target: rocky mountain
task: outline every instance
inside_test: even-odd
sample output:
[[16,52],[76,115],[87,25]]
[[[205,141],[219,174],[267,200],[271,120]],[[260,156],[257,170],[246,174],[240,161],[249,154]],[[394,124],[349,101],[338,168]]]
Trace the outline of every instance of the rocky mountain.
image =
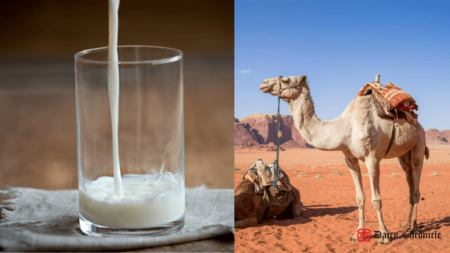
[[450,145],[450,130],[445,130],[441,132],[438,130],[432,128],[426,131],[425,132],[426,138],[426,142],[428,146],[437,145]]
[[[259,149],[263,148],[271,150],[275,147],[276,139],[277,114],[253,114],[240,120],[235,119],[235,149],[251,147],[256,148],[254,144],[250,145],[249,143],[250,136],[260,144]],[[301,136],[296,128],[295,128],[292,116],[286,115],[280,115],[280,123],[282,132],[282,136],[280,139],[280,147],[284,149],[297,148],[312,148],[312,146],[306,143]],[[242,125],[248,132],[248,133],[243,130]]]
[[245,128],[243,124],[239,122],[239,120],[235,118],[234,121],[234,134],[235,144],[234,148],[237,149],[242,149],[246,148],[259,149],[260,145],[257,140],[255,136],[246,128]]
[[440,132],[442,133],[440,134],[444,135],[444,136],[450,144],[450,130],[444,130]]
[[[263,149],[271,151],[276,150],[276,121],[277,117],[276,114],[253,114],[240,120],[235,118],[234,122],[235,136],[235,149],[244,149],[248,148],[255,149]],[[314,148],[303,139],[298,131],[294,126],[293,117],[289,115],[281,115],[280,120],[282,135],[280,139],[280,146],[282,149],[301,148]],[[427,146],[440,145],[450,145],[450,130],[440,131],[436,129],[430,129],[425,131],[426,137]]]

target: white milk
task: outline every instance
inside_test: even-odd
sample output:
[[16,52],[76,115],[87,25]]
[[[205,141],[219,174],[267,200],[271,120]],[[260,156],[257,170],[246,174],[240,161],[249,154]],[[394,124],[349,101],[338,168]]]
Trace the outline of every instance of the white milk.
[[113,152],[114,181],[114,194],[121,199],[123,196],[123,190],[122,188],[118,144],[118,121],[119,115],[118,111],[119,107],[119,81],[118,58],[117,48],[118,30],[118,11],[120,0],[109,0],[109,48],[108,61],[113,63],[108,65],[107,77],[109,97],[111,114],[112,128]]
[[124,198],[120,199],[113,192],[114,179],[111,177],[101,177],[89,184],[86,184],[85,188],[88,193],[82,190],[79,191],[80,203],[80,214],[86,219],[96,224],[110,227],[127,228],[143,228],[156,226],[175,221],[183,216],[185,209],[185,196],[184,185],[178,186],[178,180],[169,172],[165,172],[157,178],[151,175],[123,175],[123,188]]
[[113,149],[113,159],[114,177],[101,177],[91,182],[85,182],[84,189],[79,189],[80,213],[85,219],[98,225],[121,228],[146,228],[160,225],[175,221],[183,216],[185,209],[185,196],[184,185],[178,184],[184,180],[177,180],[173,174],[166,172],[160,175],[127,175],[121,176],[118,145],[119,78],[117,45],[118,31],[118,10],[120,0],[109,0],[109,51],[108,60],[113,63],[108,65],[108,88],[111,112]]

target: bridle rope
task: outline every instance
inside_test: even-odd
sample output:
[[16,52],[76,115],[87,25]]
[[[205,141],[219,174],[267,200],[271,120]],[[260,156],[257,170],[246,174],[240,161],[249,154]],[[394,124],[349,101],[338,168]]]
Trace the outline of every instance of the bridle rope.
[[288,87],[282,88],[282,78],[281,74],[278,78],[279,91],[277,96],[278,98],[277,122],[276,133],[276,147],[277,145],[276,152],[276,160],[272,163],[274,171],[273,178],[273,187],[276,187],[279,177],[280,170],[279,165],[279,150],[280,146],[279,144],[279,140],[282,136],[282,134],[280,122],[280,101],[282,92],[287,89],[291,88],[295,88],[299,86],[300,85],[291,83]]

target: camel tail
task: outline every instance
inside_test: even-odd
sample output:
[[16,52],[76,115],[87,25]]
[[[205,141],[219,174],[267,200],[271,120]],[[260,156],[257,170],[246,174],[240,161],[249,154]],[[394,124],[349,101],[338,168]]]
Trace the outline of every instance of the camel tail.
[[427,161],[429,158],[429,150],[427,146],[425,149],[425,154],[424,154]]

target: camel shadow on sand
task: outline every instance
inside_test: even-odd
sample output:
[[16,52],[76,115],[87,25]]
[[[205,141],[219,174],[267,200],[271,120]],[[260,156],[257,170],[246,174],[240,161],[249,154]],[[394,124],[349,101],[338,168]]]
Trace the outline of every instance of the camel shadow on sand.
[[449,226],[450,226],[450,216],[449,216],[437,221],[434,220],[430,221],[421,222],[418,224],[419,228],[419,232],[424,233],[432,232],[436,231],[440,232],[439,231],[442,227]]
[[[450,216],[442,219],[438,221],[434,220],[433,220],[422,222],[421,221],[418,225],[419,229],[418,233],[427,234],[428,234],[428,239],[430,238],[430,234],[437,233],[441,233],[442,238],[442,234],[440,230],[443,227],[450,226]],[[390,238],[392,242],[393,243],[397,241],[403,242],[407,242],[402,240],[406,239],[410,239],[409,236],[411,236],[409,232],[409,228],[405,229],[401,228],[393,228],[390,232],[398,233],[396,237],[392,237]],[[377,239],[379,238],[372,234],[371,238],[373,239]],[[413,239],[416,240],[421,240],[421,238],[417,237],[415,237],[419,239]],[[426,236],[423,240],[427,240]]]
[[290,226],[296,224],[304,224],[312,221],[311,217],[312,218],[317,217],[328,216],[328,215],[332,216],[343,215],[348,214],[358,209],[358,206],[336,207],[327,207],[331,205],[314,205],[308,206],[302,208],[302,216],[294,218],[290,218],[285,215],[281,215],[274,218],[269,217],[266,219],[261,221],[253,227],[270,226],[275,224],[279,226]]

